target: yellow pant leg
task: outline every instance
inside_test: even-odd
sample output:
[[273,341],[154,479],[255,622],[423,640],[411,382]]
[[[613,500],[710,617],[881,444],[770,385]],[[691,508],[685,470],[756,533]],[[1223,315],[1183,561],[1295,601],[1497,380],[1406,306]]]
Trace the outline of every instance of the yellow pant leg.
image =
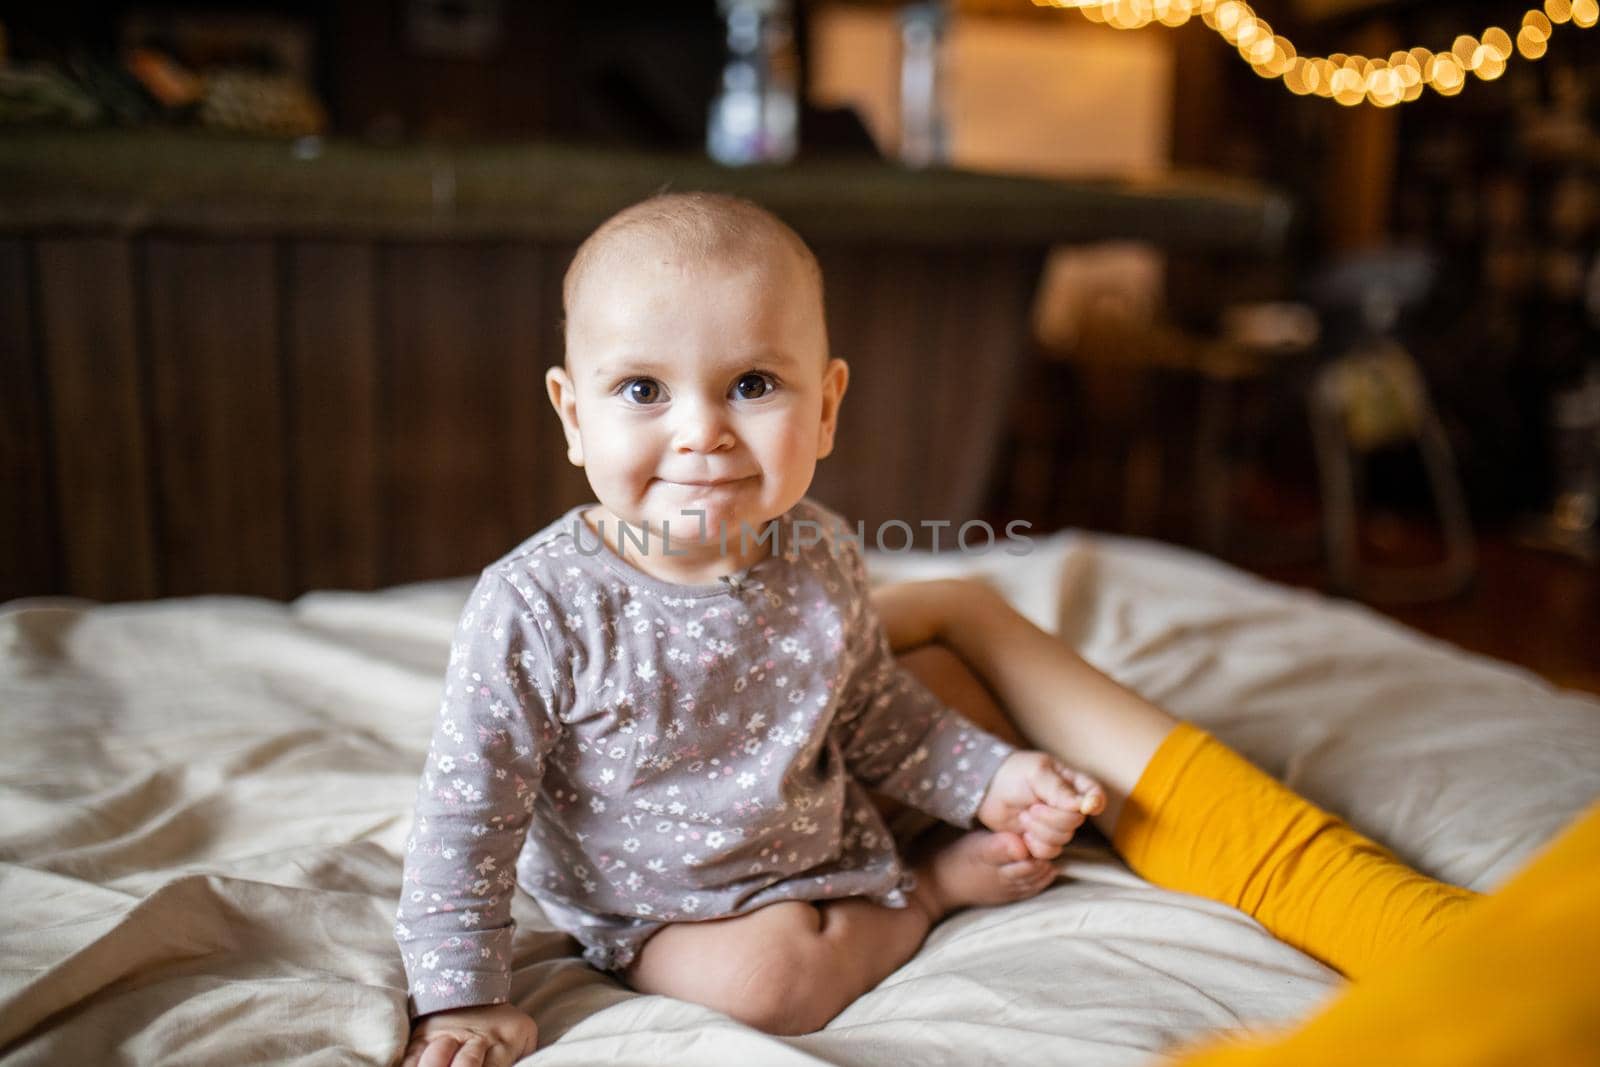
[[1598,803],[1542,856],[1499,891],[1486,898],[1423,952],[1353,985],[1307,1025],[1282,1038],[1219,1046],[1179,1060],[1181,1067],[1348,1067],[1359,1064],[1403,1064],[1409,1067],[1562,1067],[1600,1064],[1600,807]]
[[1136,872],[1157,885],[1218,900],[1252,915],[1276,936],[1352,978],[1361,978],[1410,954],[1451,928],[1479,899],[1475,893],[1428,878],[1407,867],[1386,850],[1302,798],[1199,729],[1183,723],[1162,744],[1130,796],[1115,830],[1116,848]]

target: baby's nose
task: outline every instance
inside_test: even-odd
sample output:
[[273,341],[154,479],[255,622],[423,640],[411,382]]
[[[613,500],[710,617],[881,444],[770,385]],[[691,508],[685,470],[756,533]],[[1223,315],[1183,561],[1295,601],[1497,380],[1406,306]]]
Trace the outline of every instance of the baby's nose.
[[707,404],[696,404],[682,406],[678,413],[680,417],[675,429],[673,442],[675,450],[685,453],[719,451],[731,447],[734,441],[733,434],[725,416],[718,406]]

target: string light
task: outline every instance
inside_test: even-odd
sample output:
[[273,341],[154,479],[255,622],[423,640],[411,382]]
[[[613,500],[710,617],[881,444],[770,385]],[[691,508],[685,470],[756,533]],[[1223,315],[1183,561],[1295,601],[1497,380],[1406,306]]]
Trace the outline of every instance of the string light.
[[1292,42],[1277,33],[1243,0],[1032,0],[1035,6],[1073,9],[1092,22],[1123,29],[1139,29],[1155,22],[1177,28],[1196,16],[1237,50],[1239,54],[1262,78],[1279,79],[1295,95],[1316,95],[1349,107],[1367,103],[1383,108],[1418,100],[1428,88],[1442,96],[1459,95],[1473,77],[1486,82],[1501,78],[1514,55],[1530,61],[1543,57],[1554,26],[1569,24],[1586,30],[1600,21],[1600,0],[1547,0],[1524,14],[1515,36],[1495,25],[1478,35],[1462,34],[1438,54],[1420,46],[1394,52],[1385,59],[1338,53],[1325,57],[1300,55]]

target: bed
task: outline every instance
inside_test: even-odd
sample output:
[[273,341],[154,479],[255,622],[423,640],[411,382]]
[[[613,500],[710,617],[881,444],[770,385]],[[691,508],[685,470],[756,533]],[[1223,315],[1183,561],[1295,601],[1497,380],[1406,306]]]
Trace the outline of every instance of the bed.
[[[397,1059],[407,1028],[402,968],[390,937],[402,845],[452,627],[470,583],[462,580],[395,587],[375,593],[314,592],[292,601],[207,597],[106,606],[63,600],[16,601],[0,615],[0,869],[6,906],[0,925],[0,1056],[12,1064],[387,1064]],[[1113,676],[1210,729],[1311,798],[1342,813],[1428,873],[1482,890],[1496,886],[1600,792],[1600,700],[1552,688],[1533,675],[1422,637],[1361,608],[1265,583],[1195,554],[1149,543],[1069,532],[1037,540],[1027,556],[876,555],[875,580],[975,572]],[[1337,989],[1337,976],[1227,907],[1154,888],[1129,872],[1098,838],[1071,847],[1054,888],[1023,904],[961,912],[936,928],[918,955],[816,1035],[769,1038],[697,1006],[634,994],[583,965],[525,897],[519,898],[515,999],[539,1020],[542,1064],[1047,1064],[1131,1065],[1216,1028],[1272,1027],[1304,1016]]]

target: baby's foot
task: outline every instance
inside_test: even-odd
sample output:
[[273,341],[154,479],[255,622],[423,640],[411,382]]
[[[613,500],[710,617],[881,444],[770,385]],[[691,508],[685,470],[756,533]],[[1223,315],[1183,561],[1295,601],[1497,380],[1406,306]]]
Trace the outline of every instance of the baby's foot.
[[1048,887],[1056,873],[1052,862],[1031,858],[1022,836],[1011,832],[971,831],[936,845],[914,869],[919,882],[913,897],[935,923],[947,914],[962,907],[1005,903],[1030,898]]

